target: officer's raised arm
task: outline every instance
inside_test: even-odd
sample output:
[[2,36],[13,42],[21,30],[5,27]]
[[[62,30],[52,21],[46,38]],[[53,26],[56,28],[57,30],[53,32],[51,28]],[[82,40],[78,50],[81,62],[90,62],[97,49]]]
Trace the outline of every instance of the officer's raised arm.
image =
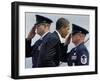
[[26,50],[25,48],[26,52],[26,57],[31,57],[32,56],[31,53],[33,46],[31,46],[31,40],[35,35],[36,34],[35,29],[36,31],[36,25],[34,25],[30,31],[28,35],[28,38],[27,36],[25,43],[26,41]]
[[28,35],[27,40],[30,40],[35,36],[36,32],[35,33],[36,27],[36,23],[32,28]]
[[64,46],[69,45],[71,40],[71,33],[65,37],[65,41]]

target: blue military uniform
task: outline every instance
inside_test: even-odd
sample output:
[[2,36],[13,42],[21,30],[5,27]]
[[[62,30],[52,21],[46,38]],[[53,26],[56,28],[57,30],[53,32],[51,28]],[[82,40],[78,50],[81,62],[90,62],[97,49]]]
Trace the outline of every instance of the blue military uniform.
[[81,44],[72,49],[69,53],[68,61],[68,65],[71,66],[76,65],[74,66],[83,65],[88,65],[89,63],[89,53],[87,49],[84,44],[85,43],[81,43]]
[[[49,48],[50,47],[46,47],[47,43],[47,42],[49,39],[51,33],[49,32],[41,39],[40,39],[37,41],[36,42],[32,47],[31,44],[31,40],[27,40],[26,38],[26,57],[32,57],[32,61],[33,65],[32,67],[36,67],[45,66],[49,66],[48,63],[49,65],[49,61],[47,64],[43,65],[44,60],[45,61],[47,60],[45,60],[47,56],[46,57],[46,53],[48,55],[47,53],[49,53],[48,50],[45,50]],[[49,19],[49,18],[38,15],[36,15],[36,24],[45,23],[51,24],[52,22],[53,21]]]
[[[84,65],[89,65],[89,53],[85,45],[84,46],[84,42],[81,43],[71,50],[68,54],[68,66],[73,66],[73,65],[77,66]],[[90,33],[85,29],[84,29],[81,27],[77,25],[73,24],[72,25],[72,35],[73,35],[79,32],[86,35],[88,33]]]

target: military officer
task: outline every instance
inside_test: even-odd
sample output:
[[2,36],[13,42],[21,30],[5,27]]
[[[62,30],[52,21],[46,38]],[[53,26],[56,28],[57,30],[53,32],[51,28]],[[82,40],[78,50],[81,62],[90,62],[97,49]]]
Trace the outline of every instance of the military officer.
[[[49,47],[46,47],[47,42],[49,39],[51,33],[49,31],[50,26],[52,22],[52,20],[46,17],[40,15],[36,15],[36,23],[33,27],[29,33],[27,38],[26,39],[26,57],[32,57],[32,65],[33,69],[35,67],[40,67],[37,65],[41,63],[37,63],[40,62],[41,61],[42,62],[46,60],[44,60],[46,57],[46,52],[44,51],[48,51],[47,52],[49,51],[45,49]],[[42,37],[37,41],[36,42],[33,46],[31,46],[31,43],[32,37],[33,39],[36,33],[35,31],[37,28],[37,34],[38,34]],[[46,65],[40,64],[43,66],[50,66],[46,64],[44,64]],[[41,54],[42,56],[40,59]]]
[[76,65],[74,66],[88,65],[89,65],[89,53],[85,45],[84,44],[84,40],[86,36],[86,34],[90,33],[85,29],[75,24],[72,24],[72,41],[75,45],[76,47],[71,50],[68,54],[69,55],[68,58],[68,65],[71,66]]

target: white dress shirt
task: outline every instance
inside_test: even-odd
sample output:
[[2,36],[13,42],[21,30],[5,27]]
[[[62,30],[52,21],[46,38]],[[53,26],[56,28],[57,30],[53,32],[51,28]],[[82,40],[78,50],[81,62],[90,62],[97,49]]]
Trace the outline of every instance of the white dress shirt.
[[65,42],[65,39],[61,37],[60,33],[56,30],[57,33],[62,44],[63,43]]

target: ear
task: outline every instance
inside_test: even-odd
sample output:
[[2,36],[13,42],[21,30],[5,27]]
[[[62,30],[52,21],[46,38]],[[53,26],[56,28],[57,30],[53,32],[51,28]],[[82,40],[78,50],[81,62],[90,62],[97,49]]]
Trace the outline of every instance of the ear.
[[46,28],[47,24],[46,23],[42,25],[44,25],[44,28]]
[[87,36],[85,34],[81,34],[83,35],[81,36],[85,38]]

